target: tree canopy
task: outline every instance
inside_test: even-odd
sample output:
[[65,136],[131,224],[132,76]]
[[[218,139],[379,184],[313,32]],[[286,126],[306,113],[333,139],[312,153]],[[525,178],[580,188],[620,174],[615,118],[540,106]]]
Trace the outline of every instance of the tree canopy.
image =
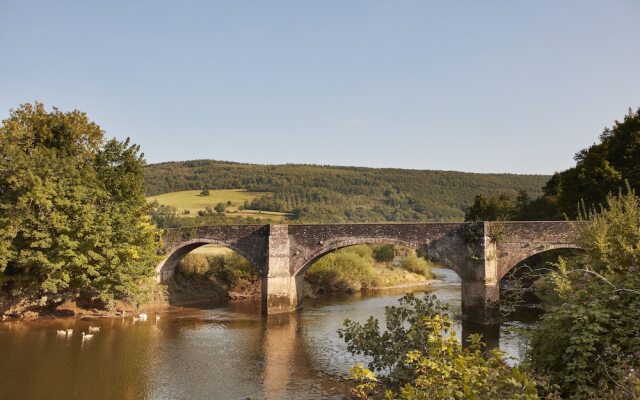
[[153,275],[158,243],[155,230],[148,220],[143,178],[145,161],[138,148],[127,140],[105,139],[101,128],[80,111],[62,112],[55,108],[49,113],[41,103],[23,105],[12,111],[0,127],[0,286],[2,293],[8,293],[13,301],[28,299],[44,305],[80,296],[92,300],[98,300],[108,305],[119,299],[141,302],[146,294],[141,281]]
[[640,108],[634,113],[631,109],[621,122],[615,121],[611,128],[606,128],[599,138],[600,142],[580,151],[575,155],[576,165],[564,171],[555,173],[542,188],[542,195],[532,200],[522,196],[528,193],[520,193],[514,202],[512,197],[507,191],[499,194],[485,193],[477,194],[472,205],[467,208],[465,219],[470,220],[554,220],[577,217],[580,207],[590,208],[600,205],[606,205],[608,195],[617,192],[625,186],[625,182],[635,191],[640,190]]

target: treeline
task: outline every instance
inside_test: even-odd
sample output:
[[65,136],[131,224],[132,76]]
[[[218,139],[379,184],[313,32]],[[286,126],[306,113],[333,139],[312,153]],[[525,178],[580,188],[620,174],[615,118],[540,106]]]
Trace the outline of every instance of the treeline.
[[148,211],[150,216],[157,227],[163,229],[180,228],[213,225],[257,224],[267,224],[271,221],[267,218],[263,218],[246,216],[237,216],[226,214],[217,211],[208,207],[204,210],[199,211],[195,216],[191,217],[179,213],[176,207],[164,205],[154,200],[148,206]]
[[155,195],[168,192],[206,188],[213,189],[242,189],[266,193],[249,204],[248,208],[269,211],[290,212],[293,220],[301,222],[449,221],[460,220],[477,192],[492,194],[504,193],[515,198],[520,189],[533,197],[541,195],[541,187],[549,177],[540,175],[481,174],[445,171],[429,171],[307,165],[258,165],[206,160],[161,163],[147,166],[145,177],[147,195]]
[[635,113],[631,109],[621,122],[616,120],[611,128],[606,128],[599,138],[599,142],[575,154],[576,165],[564,171],[555,173],[542,188],[542,195],[532,199],[527,190],[522,190],[515,198],[511,193],[504,192],[499,194],[484,192],[476,195],[473,204],[467,209],[465,220],[550,220],[573,219],[595,207],[606,204],[607,195],[615,193],[627,187],[640,194],[640,108]]

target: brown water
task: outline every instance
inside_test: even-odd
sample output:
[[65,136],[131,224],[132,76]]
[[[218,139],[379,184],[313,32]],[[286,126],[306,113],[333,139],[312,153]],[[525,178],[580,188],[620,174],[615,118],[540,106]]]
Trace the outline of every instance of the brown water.
[[[148,322],[135,322],[131,319],[57,320],[0,323],[0,399],[66,399],[344,399],[348,385],[343,379],[350,365],[367,360],[349,355],[336,332],[344,319],[365,320],[370,314],[382,319],[385,305],[393,305],[406,290],[396,290],[369,295],[333,296],[321,299],[306,300],[304,309],[296,313],[262,319],[257,305],[247,303],[207,309],[171,308],[160,312],[160,321],[155,321],[155,313],[149,313]],[[454,317],[460,314],[460,286],[456,274],[448,270],[436,269],[435,273],[444,281],[433,285],[429,289],[450,305]],[[487,334],[500,341],[500,347],[518,358],[523,346],[521,337],[506,328],[524,323],[513,321],[496,328]],[[101,330],[90,340],[83,341],[80,332],[86,331],[89,325],[100,326]],[[56,329],[74,328],[72,337],[57,337]]]

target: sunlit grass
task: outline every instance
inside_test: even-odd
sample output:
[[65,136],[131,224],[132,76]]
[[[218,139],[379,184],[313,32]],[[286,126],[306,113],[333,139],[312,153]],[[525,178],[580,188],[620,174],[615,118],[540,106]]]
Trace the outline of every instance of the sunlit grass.
[[[245,201],[250,202],[257,197],[267,194],[267,192],[250,192],[243,189],[224,189],[220,190],[209,190],[209,196],[201,196],[201,190],[192,190],[172,192],[146,198],[150,203],[156,200],[161,204],[177,208],[179,214],[183,214],[184,210],[190,212],[185,216],[196,216],[198,211],[205,210],[206,206],[212,209],[219,203],[223,203],[227,208],[225,213],[234,216],[239,216],[259,218],[274,222],[278,222],[285,218],[287,214],[277,212],[253,210],[244,210],[240,211],[238,208],[244,205]],[[231,201],[231,205],[227,204]]]

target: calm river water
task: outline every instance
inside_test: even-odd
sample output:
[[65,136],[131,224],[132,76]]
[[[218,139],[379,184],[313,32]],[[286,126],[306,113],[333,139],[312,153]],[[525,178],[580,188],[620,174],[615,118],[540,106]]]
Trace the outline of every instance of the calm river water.
[[[66,319],[0,323],[0,400],[49,399],[333,399],[343,399],[348,386],[343,378],[352,363],[367,361],[350,356],[336,332],[344,319],[365,320],[370,314],[382,319],[385,306],[394,304],[405,290],[365,295],[335,296],[319,299],[307,299],[303,309],[298,313],[261,319],[258,305],[247,303],[207,309],[172,308],[158,312],[161,318],[156,321],[152,311],[147,322],[133,322],[131,318],[121,319],[78,320]],[[430,290],[449,305],[455,318],[460,314],[460,285],[456,274],[446,269],[433,269],[441,281],[430,286]],[[499,339],[500,347],[516,358],[520,356],[523,346],[522,338],[510,329],[527,323],[511,321],[488,332],[493,341]],[[80,331],[86,331],[89,325],[100,326],[101,330],[91,340],[82,342]],[[57,337],[56,329],[74,328],[72,337]]]

